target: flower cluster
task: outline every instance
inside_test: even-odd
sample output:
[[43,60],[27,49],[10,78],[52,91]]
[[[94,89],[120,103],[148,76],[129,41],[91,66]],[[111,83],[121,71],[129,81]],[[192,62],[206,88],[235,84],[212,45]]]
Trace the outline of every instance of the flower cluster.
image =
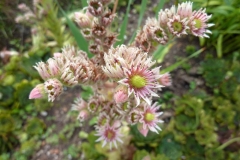
[[159,126],[163,122],[160,117],[162,113],[158,104],[152,102],[152,97],[159,97],[158,92],[164,87],[171,85],[171,77],[169,73],[160,74],[160,67],[153,67],[155,63],[151,56],[152,52],[158,44],[166,44],[169,40],[175,36],[179,37],[189,33],[201,37],[206,37],[209,32],[208,28],[213,24],[207,24],[207,20],[211,17],[206,14],[204,9],[193,11],[191,2],[180,3],[177,8],[174,6],[169,9],[161,10],[157,19],[153,18],[148,18],[145,25],[138,33],[134,41],[131,45],[121,45],[114,47],[116,39],[116,33],[111,32],[109,27],[116,15],[110,11],[107,6],[112,0],[88,0],[88,7],[79,12],[75,13],[74,19],[80,28],[83,35],[90,42],[89,51],[96,56],[89,58],[84,51],[78,51],[73,47],[68,46],[63,49],[61,53],[55,53],[53,58],[50,58],[46,63],[40,62],[34,66],[42,78],[45,82],[36,86],[31,92],[29,98],[32,99],[47,96],[49,101],[53,101],[63,92],[63,86],[73,86],[77,84],[83,84],[92,86],[94,93],[87,102],[81,98],[77,99],[72,106],[72,109],[79,112],[78,119],[83,122],[91,115],[97,116],[96,135],[99,136],[98,141],[103,141],[102,147],[108,144],[116,146],[118,142],[122,143],[121,136],[122,138],[121,130],[124,121],[131,125],[137,125],[139,132],[146,137],[149,131],[158,133],[161,129]]
[[183,35],[191,34],[195,36],[202,37],[210,37],[207,35],[211,33],[211,31],[207,29],[215,24],[208,24],[207,22],[212,16],[206,14],[205,9],[193,10],[192,7],[192,2],[184,2],[176,6],[172,6],[170,9],[160,10],[158,14],[158,19],[154,18],[148,18],[146,23],[141,31],[139,31],[136,37],[134,44],[136,46],[147,52],[150,52],[154,50],[157,44],[161,44],[163,45],[167,43],[171,39],[174,37],[179,37]]
[[17,16],[15,19],[16,22],[19,23],[32,24],[36,23],[37,19],[42,17],[45,11],[41,8],[40,10],[38,7],[39,4],[40,6],[40,0],[33,0],[33,9],[30,9],[26,4],[22,3],[18,5],[18,8],[23,14]]

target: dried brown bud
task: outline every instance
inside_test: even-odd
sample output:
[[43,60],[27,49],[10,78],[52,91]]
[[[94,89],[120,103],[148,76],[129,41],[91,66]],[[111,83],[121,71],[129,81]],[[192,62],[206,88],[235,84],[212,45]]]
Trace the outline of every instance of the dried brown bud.
[[89,13],[93,14],[92,15],[97,17],[101,15],[103,11],[103,4],[98,0],[91,0],[88,2],[89,6],[88,4],[88,9]]
[[149,52],[151,48],[151,43],[148,39],[146,33],[142,31],[138,32],[138,33],[135,39],[135,46],[140,48],[145,52]]
[[104,37],[103,44],[104,47],[109,48],[116,42],[116,39],[117,35],[115,34],[110,34],[112,35],[107,35],[109,36]]
[[101,50],[100,46],[96,44],[93,44],[89,45],[89,51],[94,54],[98,54]]
[[106,26],[108,26],[114,19],[116,15],[117,14],[112,14],[112,12],[110,11],[106,12],[105,12],[101,18],[101,22],[100,20],[101,25]]
[[96,25],[92,28],[92,35],[94,36],[101,37],[105,36],[106,32],[106,30],[104,26]]

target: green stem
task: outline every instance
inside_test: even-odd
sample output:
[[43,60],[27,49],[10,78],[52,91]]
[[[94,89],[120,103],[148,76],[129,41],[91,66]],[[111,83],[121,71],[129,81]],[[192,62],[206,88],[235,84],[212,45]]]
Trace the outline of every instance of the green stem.
[[235,138],[231,139],[220,146],[215,150],[222,150],[226,147],[232,143],[239,141],[240,141],[240,137]]

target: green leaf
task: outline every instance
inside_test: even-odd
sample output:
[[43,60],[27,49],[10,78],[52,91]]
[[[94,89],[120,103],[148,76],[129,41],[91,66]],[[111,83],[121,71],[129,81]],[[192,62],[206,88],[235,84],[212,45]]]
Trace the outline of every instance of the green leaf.
[[87,6],[88,5],[87,0],[81,0],[82,4],[82,6],[83,8]]
[[178,62],[177,62],[174,64],[162,70],[161,73],[171,72],[172,71],[177,68],[184,63],[190,59],[197,56],[202,52],[204,51],[204,48],[201,49],[195,52],[191,55],[189,57],[185,58],[182,60]]
[[80,32],[79,28],[69,19],[67,15],[63,10],[61,7],[60,9],[62,13],[66,19],[66,21],[76,41],[79,48],[87,53],[88,57],[91,57],[89,58],[93,57],[93,54],[89,53],[88,48],[88,43],[85,39]]
[[128,3],[126,14],[125,13],[124,19],[120,28],[120,33],[118,37],[117,38],[119,41],[118,40],[115,44],[115,46],[123,44],[124,40],[125,33],[127,28],[128,23],[128,19],[130,8],[131,3],[132,5],[133,0],[129,0]]
[[19,102],[22,107],[26,106],[27,105],[32,102],[29,98],[29,94],[33,87],[31,85],[29,81],[25,80],[23,80],[23,81],[15,85],[17,86],[15,86],[16,92],[14,94],[15,99]]
[[162,9],[165,3],[165,0],[160,0],[160,1],[157,6],[156,9],[156,14],[155,12],[156,17],[155,15],[156,19],[158,17],[158,13],[160,10],[161,9]]
[[81,92],[81,96],[84,100],[88,100],[89,99],[92,94],[93,96],[93,91],[91,87],[87,86],[82,86],[83,91]]
[[157,49],[153,54],[153,59],[157,60],[157,63],[159,63],[163,62],[164,58],[165,57],[167,53],[169,53],[170,48],[172,47],[174,43],[170,43],[165,46],[159,45]]
[[161,141],[158,148],[158,153],[166,155],[170,160],[179,160],[182,155],[182,153],[181,146],[176,142],[174,140],[172,136],[173,135],[169,135],[165,137],[161,140]]
[[39,135],[43,133],[46,126],[45,125],[43,121],[37,118],[34,118],[30,120],[27,122],[26,128],[26,132],[31,135],[35,135],[37,134]]
[[7,112],[0,110],[0,127],[1,125],[0,130],[0,135],[3,133],[7,133],[12,131],[12,129],[13,131],[15,126],[14,121],[14,120]]
[[142,0],[140,13],[139,16],[137,28],[134,32],[129,42],[129,44],[131,44],[136,36],[137,30],[140,26],[143,18],[143,16],[145,12],[147,5],[147,0]]
[[222,46],[223,38],[223,34],[222,34],[218,37],[217,44],[217,54],[218,58],[221,58],[222,56]]
[[134,153],[133,160],[143,160],[144,158],[145,157],[149,155],[149,153],[145,150],[138,150]]

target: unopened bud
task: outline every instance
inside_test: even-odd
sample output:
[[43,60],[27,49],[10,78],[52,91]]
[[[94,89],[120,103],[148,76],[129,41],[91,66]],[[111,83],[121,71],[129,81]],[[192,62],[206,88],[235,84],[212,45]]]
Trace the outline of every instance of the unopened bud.
[[171,81],[171,77],[169,73],[166,73],[162,75],[161,76],[159,79],[160,84],[162,84],[164,86],[170,86],[172,82]]
[[114,99],[116,103],[123,103],[127,101],[128,97],[127,89],[123,86],[119,86],[116,90],[116,91],[114,95]]
[[44,90],[44,84],[38,84],[30,93],[29,95],[29,99],[37,99],[41,98],[46,94]]
[[75,12],[74,14],[74,18],[77,23],[79,27],[84,28],[91,28],[92,24],[92,22],[90,18],[89,18],[87,14],[80,12]]

